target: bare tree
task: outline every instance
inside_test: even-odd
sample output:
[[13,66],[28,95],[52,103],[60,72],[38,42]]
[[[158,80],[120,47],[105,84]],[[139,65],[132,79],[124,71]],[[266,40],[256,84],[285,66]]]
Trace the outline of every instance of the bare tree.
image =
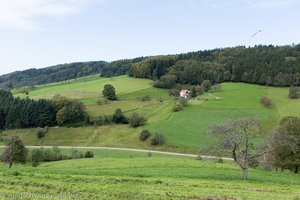
[[231,152],[232,157],[242,170],[243,172],[243,179],[244,181],[248,180],[248,176],[249,164],[258,157],[259,157],[267,153],[272,150],[266,145],[264,145],[259,148],[255,150],[253,143],[253,141],[257,136],[261,134],[260,124],[257,120],[249,118],[244,118],[240,119],[234,119],[230,120],[223,124],[219,125],[215,125],[210,127],[208,133],[212,135],[220,135],[220,140],[217,148],[221,150],[226,150]]

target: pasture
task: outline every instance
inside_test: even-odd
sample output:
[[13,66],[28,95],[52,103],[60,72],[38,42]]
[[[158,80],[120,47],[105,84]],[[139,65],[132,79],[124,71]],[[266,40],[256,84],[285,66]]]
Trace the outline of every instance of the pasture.
[[[92,118],[106,114],[112,114],[116,108],[121,108],[127,117],[133,112],[141,113],[148,118],[147,124],[139,128],[133,129],[125,125],[97,127],[65,128],[51,129],[44,140],[42,144],[52,145],[113,146],[137,148],[151,148],[148,143],[140,142],[138,138],[141,130],[146,129],[150,130],[153,134],[157,132],[162,133],[165,137],[166,143],[157,149],[187,152],[196,152],[200,149],[215,144],[216,138],[207,135],[208,127],[214,124],[222,123],[231,118],[253,117],[259,119],[265,132],[277,126],[278,122],[282,117],[290,115],[296,116],[300,116],[300,100],[294,100],[288,99],[288,88],[278,88],[239,83],[223,83],[221,89],[216,91],[211,91],[199,96],[195,99],[191,99],[186,107],[180,112],[175,113],[171,111],[174,104],[173,97],[168,95],[168,90],[162,89],[152,88],[152,80],[132,78],[125,76],[110,78],[101,78],[97,76],[93,76],[83,79],[75,80],[63,83],[59,83],[36,87],[28,93],[30,98],[50,98],[57,93],[68,97],[80,99],[86,106],[88,112]],[[36,129],[30,129],[26,130],[15,130],[5,131],[4,134],[8,135],[20,135],[24,140],[26,144],[37,145],[42,142],[36,139]],[[101,92],[104,84],[112,84],[116,89],[119,100],[117,101],[98,104],[96,100],[104,101]],[[269,109],[260,104],[260,97],[267,96],[272,100],[273,104]],[[13,93],[17,96],[25,97],[19,90],[14,90]],[[149,96],[150,100],[146,101],[142,101],[143,96]],[[200,99],[208,99],[205,101]]]
[[211,198],[226,199],[298,199],[300,196],[300,176],[287,172],[275,172],[265,171],[258,169],[251,169],[249,173],[249,181],[244,183],[241,179],[241,171],[233,162],[227,161],[223,163],[219,163],[215,161],[204,160],[200,161],[193,158],[189,158],[174,156],[158,155],[154,154],[150,157],[145,153],[128,152],[105,150],[98,150],[94,152],[96,158],[59,161],[47,163],[43,163],[35,169],[28,164],[24,165],[15,165],[10,171],[7,165],[0,163],[1,189],[1,199],[5,198],[5,195],[9,196],[21,194],[25,197],[31,194],[38,195],[45,195],[70,194],[79,199],[207,199]]

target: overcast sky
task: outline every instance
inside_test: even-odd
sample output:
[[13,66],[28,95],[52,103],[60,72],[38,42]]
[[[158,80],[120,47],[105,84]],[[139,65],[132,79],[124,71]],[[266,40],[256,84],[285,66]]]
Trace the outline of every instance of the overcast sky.
[[[150,55],[169,54],[208,49],[219,47],[230,47],[240,45],[270,44],[281,45],[296,43],[300,43],[300,28],[299,24],[300,14],[300,0],[0,0],[0,74],[31,68],[39,68],[57,64],[80,61],[103,60],[109,61],[119,59]],[[250,35],[261,29],[263,30],[250,39]]]

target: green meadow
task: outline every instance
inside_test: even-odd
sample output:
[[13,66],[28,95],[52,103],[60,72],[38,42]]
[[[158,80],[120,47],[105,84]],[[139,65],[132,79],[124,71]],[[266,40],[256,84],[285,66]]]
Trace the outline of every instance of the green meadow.
[[[233,162],[227,161],[223,163],[219,163],[211,160],[204,160],[200,161],[193,158],[188,158],[176,156],[170,156],[153,154],[150,158],[147,153],[141,153],[120,151],[102,150],[94,150],[95,158],[60,161],[48,163],[43,163],[35,169],[28,164],[24,165],[15,165],[9,170],[7,165],[0,163],[0,175],[1,179],[0,183],[1,199],[6,199],[5,195],[9,196],[21,194],[25,197],[31,194],[38,195],[45,195],[70,194],[79,199],[196,199],[264,199],[268,200],[281,199],[300,199],[300,179],[299,175],[286,172],[273,172],[256,169],[251,169],[249,173],[249,181],[244,183],[241,179],[241,171]],[[39,198],[26,198],[29,199],[41,199]],[[62,199],[60,198],[50,198],[53,199]]]
[[[29,91],[29,98],[51,98],[56,94],[60,94],[72,98],[78,98],[86,105],[88,113],[92,118],[106,114],[113,114],[116,108],[121,108],[125,115],[129,115],[133,112],[141,113],[148,118],[148,122],[144,126],[134,129],[126,125],[94,127],[66,128],[68,127],[51,128],[43,140],[36,139],[36,129],[16,130],[3,131],[4,137],[8,137],[12,135],[19,135],[25,142],[25,144],[36,145],[56,145],[89,146],[111,146],[141,148],[151,148],[148,142],[139,142],[139,134],[142,129],[149,129],[153,134],[157,132],[161,133],[165,136],[166,144],[156,149],[186,152],[196,152],[200,149],[215,144],[216,138],[207,135],[208,127],[214,124],[222,123],[231,118],[253,117],[259,119],[265,132],[277,126],[278,122],[282,117],[291,115],[296,116],[300,116],[300,100],[294,100],[288,99],[288,88],[278,88],[239,83],[223,83],[221,89],[217,91],[210,91],[194,99],[189,100],[188,106],[183,109],[183,111],[175,113],[171,111],[174,104],[173,97],[168,95],[168,90],[163,89],[153,88],[151,80],[132,78],[126,76],[122,76],[110,78],[101,78],[97,76],[92,76],[86,78],[41,86],[37,86]],[[105,84],[112,84],[116,89],[118,101],[104,103],[101,92]],[[267,96],[272,100],[273,106],[269,108],[264,107],[260,103],[261,96]],[[17,96],[25,97],[25,94],[21,93],[20,89],[11,91]],[[147,96],[151,97],[149,101],[141,101],[142,97]],[[102,102],[100,105],[96,102],[99,100]]]

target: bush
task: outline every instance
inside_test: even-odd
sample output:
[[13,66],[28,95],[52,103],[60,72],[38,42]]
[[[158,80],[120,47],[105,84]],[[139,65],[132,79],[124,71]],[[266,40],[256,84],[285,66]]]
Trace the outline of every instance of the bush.
[[211,89],[212,85],[212,83],[208,80],[204,80],[201,85],[203,86],[205,92],[209,91]]
[[187,106],[188,102],[188,99],[183,98],[179,98],[179,102],[178,100],[179,104],[181,104],[183,106]]
[[40,128],[37,132],[37,138],[40,139],[44,137],[45,137],[45,136],[48,131],[48,127],[46,125],[46,127],[42,129]]
[[290,86],[289,93],[289,98],[292,99],[298,99],[300,95],[299,92],[300,94],[300,89],[292,86],[291,88]]
[[44,131],[41,129],[40,128],[37,132],[37,138],[40,139],[44,137],[45,135]]
[[173,112],[178,112],[182,110],[183,109],[183,105],[178,103],[175,103],[174,107],[173,105]]
[[85,152],[83,156],[85,158],[93,158],[94,157],[93,152],[88,150],[88,151]]
[[151,99],[149,95],[145,95],[147,96],[144,96],[140,99],[143,101],[150,101],[150,99]]
[[129,119],[129,123],[131,127],[135,127],[134,128],[144,124],[146,121],[146,119],[144,117],[137,113],[133,113],[130,117]]
[[44,161],[49,162],[62,160],[62,155],[55,153],[52,151],[48,149],[44,151],[43,152]]
[[104,84],[104,88],[102,92],[102,93],[105,98],[109,100],[117,100],[117,98],[116,94],[115,89],[112,85],[108,84],[106,84],[105,86]]
[[70,158],[73,159],[79,159],[83,158],[83,153],[77,150],[73,150],[71,153]]
[[156,133],[154,137],[151,141],[151,145],[155,146],[159,146],[163,144],[164,142],[164,138],[162,134],[158,133]]
[[96,126],[108,125],[113,124],[113,116],[109,116],[103,115],[105,116],[100,116],[97,118],[91,121],[92,124]]
[[43,150],[39,149],[35,149],[31,151],[31,159],[32,165],[33,167],[37,167],[38,166],[40,162],[44,160],[44,155]]
[[143,130],[140,135],[140,140],[143,141],[147,140],[150,136],[151,135],[149,131],[147,130]]
[[266,107],[268,107],[272,106],[272,102],[270,98],[269,100],[269,98],[265,96],[260,99],[260,103]]
[[114,114],[112,118],[112,121],[117,124],[128,124],[128,120],[124,115],[121,109],[117,108],[119,109],[116,109]]
[[200,95],[204,93],[205,91],[204,86],[202,85],[197,85],[196,84],[195,89],[198,95],[199,94]]
[[153,86],[159,88],[172,88],[176,83],[177,78],[176,75],[163,75],[165,76],[161,76],[160,80],[155,82],[154,82]]

